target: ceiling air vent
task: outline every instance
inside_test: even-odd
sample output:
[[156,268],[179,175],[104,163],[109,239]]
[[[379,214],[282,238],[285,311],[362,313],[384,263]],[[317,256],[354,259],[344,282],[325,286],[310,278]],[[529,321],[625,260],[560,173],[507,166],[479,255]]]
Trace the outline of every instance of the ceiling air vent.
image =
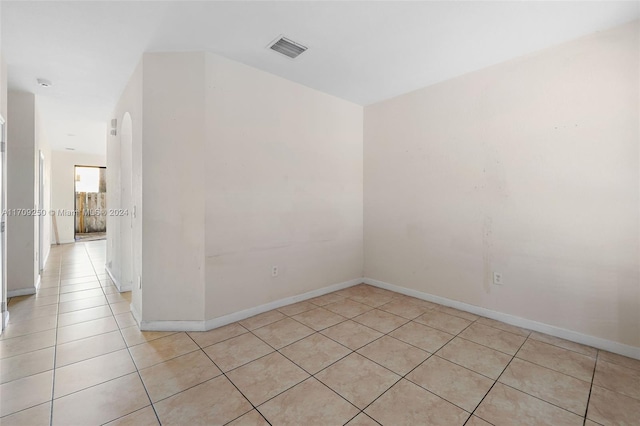
[[286,56],[293,59],[295,58],[307,50],[307,47],[293,41],[284,37],[280,36],[273,42],[269,46],[269,48]]

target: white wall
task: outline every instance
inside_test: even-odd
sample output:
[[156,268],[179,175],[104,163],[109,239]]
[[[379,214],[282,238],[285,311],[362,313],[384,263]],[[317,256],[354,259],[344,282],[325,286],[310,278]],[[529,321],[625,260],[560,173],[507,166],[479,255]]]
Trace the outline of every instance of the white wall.
[[[131,216],[107,216],[107,263],[121,290],[132,290],[132,307],[138,319],[142,311],[141,292],[137,285],[137,276],[141,274],[141,258],[142,228],[140,219],[141,207],[141,182],[140,178],[142,171],[141,159],[142,141],[142,81],[143,61],[141,60],[131,77],[112,115],[117,121],[117,135],[109,135],[107,139],[107,205],[111,208],[130,210]],[[132,213],[134,199],[137,205],[138,218],[133,220]],[[127,149],[123,149],[123,139],[128,133],[130,137]],[[123,193],[126,189],[128,198],[123,202]],[[122,251],[126,247],[128,255]],[[123,170],[123,159],[126,164]],[[122,266],[126,260],[127,266]]]
[[[639,208],[640,204],[639,149],[640,128],[639,91],[639,27],[637,22],[590,36],[367,107],[365,111],[365,273],[367,277],[629,345],[640,346]],[[503,273],[504,286],[492,285],[493,270]]]
[[[206,318],[210,319],[284,298],[361,277],[363,264],[362,227],[363,166],[362,162],[363,112],[362,107],[213,54],[207,54],[206,112],[207,134],[204,159],[206,166],[204,193],[206,204]],[[272,266],[278,266],[279,275],[272,278]]]
[[[35,124],[35,97],[32,93],[18,92],[8,92],[7,130],[7,210],[15,209],[31,211],[35,210],[35,189],[36,185],[35,160],[36,144],[34,122]],[[35,293],[38,275],[35,250],[37,216],[28,213],[7,216],[7,288],[9,296],[15,295]]]
[[[75,208],[75,166],[106,166],[106,156],[69,151],[51,151],[51,209],[56,211],[61,210],[73,212]],[[59,240],[60,244],[70,243],[74,242],[74,233],[75,219],[73,215],[56,217]],[[55,234],[52,229],[51,236],[51,242],[55,245]],[[107,185],[107,193],[110,189]]]

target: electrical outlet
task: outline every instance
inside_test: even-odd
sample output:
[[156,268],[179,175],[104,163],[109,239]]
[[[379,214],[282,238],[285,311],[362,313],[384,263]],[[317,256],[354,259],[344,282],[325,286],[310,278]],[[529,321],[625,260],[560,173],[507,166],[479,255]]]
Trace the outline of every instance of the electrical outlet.
[[272,266],[272,277],[277,277],[279,272],[278,267],[279,266]]
[[494,272],[493,275],[493,284],[496,285],[502,285],[503,283],[503,281],[502,274],[498,272]]

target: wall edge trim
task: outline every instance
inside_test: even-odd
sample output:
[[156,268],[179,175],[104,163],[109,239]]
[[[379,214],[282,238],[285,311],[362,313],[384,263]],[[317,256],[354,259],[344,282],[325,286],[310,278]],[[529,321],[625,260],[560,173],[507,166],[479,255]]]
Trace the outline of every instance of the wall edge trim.
[[8,290],[7,293],[7,298],[23,296],[36,294],[37,290],[35,286],[33,287],[25,288],[13,290]]
[[105,270],[109,276],[110,278],[114,283],[116,287],[119,291],[120,292],[132,291],[132,288],[123,287],[119,281],[115,277],[115,276],[108,265],[106,263],[105,265]]

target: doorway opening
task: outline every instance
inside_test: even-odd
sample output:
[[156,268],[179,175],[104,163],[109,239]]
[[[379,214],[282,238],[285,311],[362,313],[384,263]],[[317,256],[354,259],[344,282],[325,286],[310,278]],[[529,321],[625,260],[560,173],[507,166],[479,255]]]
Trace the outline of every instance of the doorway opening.
[[89,241],[106,239],[106,220],[107,216],[106,203],[106,167],[90,166],[80,166],[76,165],[74,174],[75,178],[75,218],[74,237],[75,241]]

